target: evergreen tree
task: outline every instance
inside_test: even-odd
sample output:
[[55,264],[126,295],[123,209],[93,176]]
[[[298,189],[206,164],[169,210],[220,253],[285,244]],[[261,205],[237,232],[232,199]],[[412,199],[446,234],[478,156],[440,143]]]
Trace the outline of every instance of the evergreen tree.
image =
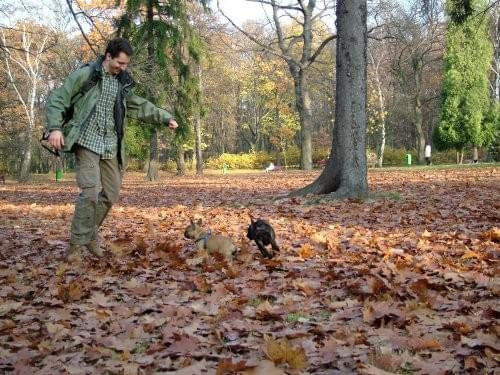
[[488,16],[484,13],[480,15],[478,11],[486,8],[488,0],[473,0],[469,2],[473,10],[467,10],[468,17],[458,17],[455,15],[464,13],[462,3],[452,0],[447,1],[447,13],[451,16],[447,26],[445,62],[445,74],[443,86],[443,102],[440,123],[434,130],[434,143],[438,149],[445,149],[454,148],[458,151],[469,145],[476,147],[486,146],[493,140],[495,124],[488,120],[488,114],[491,105],[489,92],[488,77],[493,51],[488,32]]
[[[149,100],[158,105],[163,106],[168,102],[172,103],[174,107],[174,114],[179,125],[176,132],[177,144],[183,144],[190,136],[189,117],[199,102],[199,95],[190,87],[198,87],[193,81],[197,79],[191,74],[190,62],[199,60],[200,50],[198,40],[188,21],[187,10],[187,0],[127,0],[125,13],[118,19],[116,24],[119,34],[130,39],[136,50],[136,61],[143,71],[138,73],[143,79],[138,81],[139,91]],[[156,128],[150,128],[150,158],[147,178],[151,181],[158,180],[158,134]],[[202,0],[198,1],[205,6],[208,1]]]

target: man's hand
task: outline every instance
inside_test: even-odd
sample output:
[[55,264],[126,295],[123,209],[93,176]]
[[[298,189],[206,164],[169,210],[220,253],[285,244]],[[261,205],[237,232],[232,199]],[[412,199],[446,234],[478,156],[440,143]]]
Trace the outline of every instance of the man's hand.
[[177,123],[174,119],[170,119],[168,123],[168,127],[173,130],[176,130],[174,129],[178,128],[178,124]]
[[63,133],[59,130],[53,130],[52,132],[51,130],[48,140],[49,144],[56,150],[61,150],[64,145],[64,138]]

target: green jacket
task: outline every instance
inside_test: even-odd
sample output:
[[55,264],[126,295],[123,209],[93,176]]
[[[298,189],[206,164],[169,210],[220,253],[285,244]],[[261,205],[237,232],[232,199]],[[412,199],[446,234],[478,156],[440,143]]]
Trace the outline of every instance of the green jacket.
[[[72,152],[80,136],[83,127],[88,121],[95,109],[102,90],[102,69],[103,55],[95,61],[71,73],[62,86],[54,90],[48,99],[45,110],[46,117],[45,130],[49,131],[56,130],[62,130],[64,137],[64,152]],[[150,123],[166,126],[173,116],[167,111],[159,108],[147,100],[132,93],[131,89],[135,84],[129,72],[125,71],[116,76],[120,84],[114,107],[115,130],[118,136],[118,163],[123,166],[125,159],[124,133],[127,117],[138,119]],[[72,99],[78,98],[78,94],[90,80],[95,80],[95,84],[74,103],[73,113],[70,119],[66,119],[68,111],[71,106]]]

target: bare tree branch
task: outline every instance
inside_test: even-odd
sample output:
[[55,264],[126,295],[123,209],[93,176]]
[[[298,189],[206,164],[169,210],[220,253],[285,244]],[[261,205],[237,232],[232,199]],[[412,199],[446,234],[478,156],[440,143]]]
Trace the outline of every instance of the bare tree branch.
[[[302,13],[303,9],[289,5],[279,5],[277,6],[281,9],[285,9],[301,11]],[[274,6],[275,2],[274,1],[268,2],[270,1],[260,0],[246,0],[249,2],[254,2],[263,4],[270,5]]]
[[86,35],[82,27],[77,18],[77,16],[74,11],[73,8],[72,4],[72,0],[66,0],[66,2],[72,14],[74,19],[78,26],[80,30],[82,35],[86,41],[92,51],[95,55],[96,56],[98,56],[98,54],[94,47]]
[[95,29],[96,29],[103,40],[106,40],[106,38],[101,31],[97,26],[93,19],[94,18],[90,16],[84,11],[83,10],[78,0],[75,0],[77,5],[81,11],[79,13],[83,14],[90,22]]
[[278,52],[274,49],[263,43],[256,38],[252,35],[244,30],[240,27],[231,19],[224,13],[220,7],[219,0],[217,0],[217,7],[219,11],[222,15],[231,25],[248,38],[254,42],[268,52],[283,59],[287,60],[287,57],[282,54]]
[[309,60],[308,66],[309,65],[311,65],[321,53],[324,48],[329,42],[337,38],[337,36],[336,34],[332,34],[324,40],[316,50]]

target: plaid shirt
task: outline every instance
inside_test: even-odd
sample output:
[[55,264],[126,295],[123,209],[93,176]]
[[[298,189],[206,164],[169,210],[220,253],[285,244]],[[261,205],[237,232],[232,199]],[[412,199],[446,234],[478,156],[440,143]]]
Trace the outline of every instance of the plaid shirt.
[[83,130],[77,142],[81,146],[101,155],[101,159],[111,159],[115,157],[117,153],[117,145],[118,139],[115,128],[114,113],[114,108],[116,97],[119,87],[119,83],[115,76],[106,73],[103,66],[103,74],[101,94],[97,103],[96,108],[93,114],[85,125]]

